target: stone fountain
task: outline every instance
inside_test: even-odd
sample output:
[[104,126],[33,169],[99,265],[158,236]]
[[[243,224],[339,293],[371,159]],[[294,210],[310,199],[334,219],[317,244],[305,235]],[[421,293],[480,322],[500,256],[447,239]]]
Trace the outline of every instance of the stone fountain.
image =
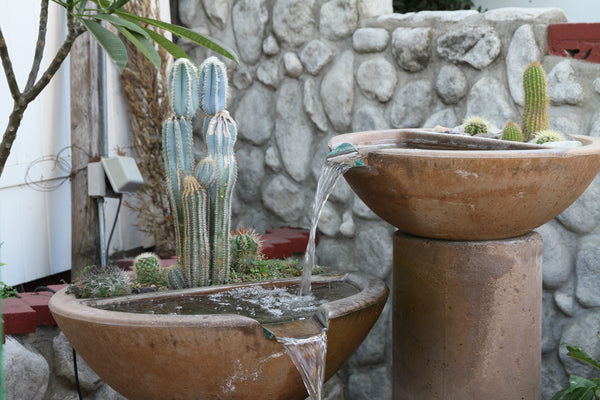
[[600,169],[600,139],[574,135],[583,146],[575,148],[546,148],[536,145],[475,137],[467,137],[421,130],[388,130],[352,133],[337,136],[330,140],[329,147],[334,150],[344,143],[350,143],[366,161],[366,166],[349,169],[343,177],[370,209],[398,229],[394,236],[393,336],[393,386],[395,399],[540,399],[541,388],[542,236],[532,230],[553,219],[581,195]]

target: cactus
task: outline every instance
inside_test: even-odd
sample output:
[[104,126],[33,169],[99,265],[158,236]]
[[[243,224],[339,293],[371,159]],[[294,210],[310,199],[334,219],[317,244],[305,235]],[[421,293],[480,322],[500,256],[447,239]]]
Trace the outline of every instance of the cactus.
[[247,272],[252,263],[263,259],[262,248],[263,246],[261,237],[256,232],[254,229],[240,228],[232,232],[230,237],[232,258],[231,259],[231,268],[237,272]]
[[480,117],[476,116],[472,116],[467,118],[463,121],[463,129],[464,133],[467,133],[473,136],[479,134],[488,133],[489,127],[489,123],[484,119]]
[[85,267],[79,277],[67,288],[67,294],[73,294],[78,298],[107,297],[129,294],[131,290],[131,280],[126,272],[115,266],[110,266],[103,268],[94,265]]
[[[176,61],[169,75],[169,94],[173,114],[165,123],[163,131],[163,150],[165,162],[167,187],[171,204],[176,232],[177,265],[168,271],[168,284],[174,288],[192,287],[223,283],[227,280],[229,273],[230,254],[229,231],[231,216],[231,198],[237,174],[237,170],[233,148],[236,138],[236,124],[225,109],[228,88],[225,66],[212,56],[202,64],[199,71],[189,60],[181,59]],[[208,116],[203,126],[207,152],[206,156],[196,164],[193,154],[193,141],[191,120],[200,106]]]
[[543,130],[537,133],[536,133],[533,140],[534,140],[536,144],[543,144],[549,142],[558,142],[563,140],[561,136],[560,132],[553,130]]
[[166,273],[161,267],[159,257],[153,253],[148,252],[146,253],[142,253],[135,258],[133,264],[136,275],[136,281],[142,285],[154,285],[160,287],[167,286]]
[[523,135],[520,127],[516,123],[512,122],[508,122],[503,128],[501,140],[505,140],[519,142],[523,142]]
[[547,91],[547,83],[545,74],[543,68],[540,63],[530,63],[526,68],[523,75],[524,101],[524,107],[522,121],[522,127],[524,139],[526,141],[532,140],[536,133],[548,129],[548,111],[549,101]]

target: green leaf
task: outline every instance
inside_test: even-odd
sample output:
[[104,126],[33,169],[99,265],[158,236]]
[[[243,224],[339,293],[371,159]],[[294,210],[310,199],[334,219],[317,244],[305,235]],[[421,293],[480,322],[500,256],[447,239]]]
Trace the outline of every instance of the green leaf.
[[560,344],[564,346],[568,349],[567,355],[573,358],[577,359],[586,363],[590,365],[599,370],[600,370],[600,364],[592,358],[578,346],[571,346],[565,343]]
[[117,10],[114,12],[126,19],[142,22],[161,28],[216,52],[230,59],[239,64],[239,61],[234,51],[227,46],[216,39],[209,37],[180,26],[156,20],[135,15],[129,13],[121,10]]
[[107,11],[109,12],[113,12],[113,11],[122,7],[127,4],[130,0],[116,0],[118,1],[114,1]]
[[160,46],[166,50],[169,53],[176,59],[181,58],[191,58],[181,48],[171,41],[153,30],[147,28],[143,28],[150,37],[153,40]]
[[87,6],[87,0],[82,0],[79,4],[78,9],[78,13],[81,14],[84,12],[86,4]]
[[122,72],[126,65],[127,61],[127,53],[125,45],[122,42],[117,35],[102,26],[96,22],[90,19],[78,18],[81,22],[96,39],[110,57],[112,58],[120,72]]
[[94,18],[106,21],[116,27],[121,26],[127,28],[128,30],[136,32],[144,36],[149,37],[145,30],[137,24],[114,15],[110,14],[97,14],[92,16]]
[[160,56],[148,38],[135,32],[132,32],[121,26],[115,26],[125,37],[141,51],[144,56],[150,60],[156,67],[156,68],[160,68],[161,62]]

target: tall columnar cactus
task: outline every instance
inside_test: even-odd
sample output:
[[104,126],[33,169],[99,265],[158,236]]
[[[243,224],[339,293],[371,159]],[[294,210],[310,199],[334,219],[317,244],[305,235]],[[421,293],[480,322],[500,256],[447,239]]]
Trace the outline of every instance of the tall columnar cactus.
[[[176,60],[169,75],[169,92],[173,114],[165,123],[163,131],[163,147],[166,169],[166,178],[176,231],[178,265],[169,271],[168,278],[170,287],[180,288],[222,283],[228,278],[230,257],[229,233],[231,209],[231,199],[237,171],[233,148],[236,137],[236,124],[225,109],[227,86],[227,77],[224,65],[213,56],[204,62],[199,70],[187,59]],[[204,124],[204,134],[207,147],[207,156],[196,164],[193,155],[192,119],[200,105],[208,117]]]
[[231,258],[229,237],[231,218],[231,207],[232,195],[237,176],[237,169],[235,156],[233,150],[237,135],[237,125],[225,109],[228,90],[228,82],[225,67],[216,57],[206,59],[200,67],[200,83],[202,95],[200,104],[202,109],[207,115],[204,125],[204,136],[208,155],[214,163],[215,167],[214,174],[215,180],[209,191],[210,197],[210,211],[209,215],[210,225],[211,270],[211,278],[213,282],[223,282],[229,278],[230,258]]
[[533,139],[536,133],[548,129],[548,111],[549,101],[547,91],[547,83],[545,74],[542,65],[537,63],[530,63],[526,68],[523,75],[524,101],[524,107],[522,121],[522,128],[525,142]]

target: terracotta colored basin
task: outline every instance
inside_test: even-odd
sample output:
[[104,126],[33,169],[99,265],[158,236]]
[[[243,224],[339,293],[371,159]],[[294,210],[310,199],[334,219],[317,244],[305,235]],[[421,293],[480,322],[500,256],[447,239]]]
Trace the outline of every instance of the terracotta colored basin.
[[[130,400],[199,399],[305,399],[307,394],[300,376],[280,343],[268,338],[263,327],[256,320],[236,315],[151,315],[101,310],[86,305],[91,300],[79,300],[62,290],[51,298],[50,308],[60,328],[80,355],[105,382]],[[319,320],[328,325],[327,338],[326,379],[332,376],[363,340],[382,311],[389,291],[383,281],[356,273],[313,277],[313,283],[343,279],[360,289],[358,294],[321,305],[317,313]],[[232,285],[167,292],[144,297],[173,296],[227,290]],[[299,280],[285,280],[260,285],[284,285],[297,284]],[[287,331],[296,330],[294,323],[289,323]],[[285,326],[277,325],[277,329],[286,330]]]
[[456,240],[485,240],[502,239],[522,235],[548,222],[563,211],[579,197],[593,180],[600,168],[600,139],[584,136],[573,136],[584,145],[576,148],[545,148],[535,145],[474,137],[467,137],[420,130],[388,130],[352,133],[336,136],[328,143],[332,149],[345,142],[352,143],[367,160],[369,166],[352,168],[343,175],[357,195],[379,216],[402,231],[421,237]]

